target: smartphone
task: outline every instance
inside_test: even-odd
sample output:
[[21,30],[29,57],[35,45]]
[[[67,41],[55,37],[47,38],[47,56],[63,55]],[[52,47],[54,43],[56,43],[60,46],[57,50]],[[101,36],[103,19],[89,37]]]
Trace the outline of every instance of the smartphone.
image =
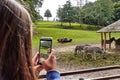
[[48,55],[51,53],[52,49],[52,37],[41,37],[40,40],[39,49],[40,59],[41,57],[46,59],[47,57],[48,59]]

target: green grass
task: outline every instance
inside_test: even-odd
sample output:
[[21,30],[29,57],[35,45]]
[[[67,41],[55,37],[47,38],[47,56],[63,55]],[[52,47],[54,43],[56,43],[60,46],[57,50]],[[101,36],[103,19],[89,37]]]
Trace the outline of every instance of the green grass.
[[64,37],[73,39],[72,43],[70,43],[71,45],[81,43],[99,43],[100,41],[100,37],[97,37],[101,35],[98,33],[95,32],[97,31],[91,31],[77,30],[72,30],[64,29],[50,28],[38,28],[37,31],[36,36],[34,36],[33,40],[33,44],[34,46],[39,43],[40,42],[38,42],[40,37],[43,36],[53,37],[53,45],[56,46],[60,44],[57,42],[58,37],[59,38],[64,38]]
[[60,26],[56,26],[60,23],[58,22],[35,22],[34,25],[35,26],[38,28],[58,28]]
[[57,28],[66,29],[70,29],[83,30],[96,30],[97,28],[97,30],[103,27],[100,26],[97,26],[84,24],[72,23],[71,22],[71,26],[70,28],[69,23],[63,23],[62,27],[61,24],[61,22],[35,22],[34,25],[35,26],[39,28]]
[[36,24],[35,22],[33,26],[34,32],[33,43],[33,47],[37,47],[39,44],[39,40],[41,36],[48,36],[53,37],[53,46],[61,46],[61,44],[57,43],[57,39],[60,38],[64,38],[64,37],[73,39],[72,43],[68,43],[64,45],[71,45],[81,43],[89,43],[87,42],[94,43],[99,43],[100,41],[100,37],[97,37],[101,34],[97,33],[95,32],[97,31],[85,30],[85,28],[86,30],[88,26],[90,26],[94,28],[96,26],[91,25],[81,24],[81,26],[80,28],[80,24],[76,23],[72,23],[71,26],[72,24],[71,28],[67,28],[67,29],[65,28],[70,26],[69,25],[68,23],[63,23],[63,26],[60,26],[61,23],[59,22],[36,22]]
[[60,54],[57,56],[57,60],[58,62],[64,62],[63,64],[62,63],[60,64],[63,65],[64,65],[65,62],[66,63],[66,65],[74,64],[74,66],[83,66],[87,68],[90,67],[88,68],[93,67],[98,67],[107,66],[116,65],[120,65],[120,57],[117,56],[119,55],[113,54],[106,54],[106,59],[102,59],[102,56],[99,54],[97,54],[97,60],[92,59],[90,54],[89,56],[88,54],[88,59],[83,59],[83,55],[81,54],[76,55],[78,56],[74,56],[74,53],[70,52],[72,53],[66,53]]
[[[80,28],[79,24],[80,26],[80,24],[74,23],[72,23],[72,29],[67,29],[61,28],[60,23],[61,22],[36,22],[33,26],[34,32],[33,32],[34,34],[33,39],[32,43],[33,41],[33,47],[38,47],[39,43],[39,40],[41,36],[48,36],[53,37],[53,46],[60,46],[63,44],[57,43],[57,39],[60,38],[64,38],[64,37],[68,38],[72,38],[74,40],[70,43],[64,44],[65,45],[73,45],[83,43],[100,43],[100,39],[101,37],[100,33],[95,32],[98,30],[93,31],[89,30],[83,30],[86,29],[86,26],[90,26],[94,28],[95,26],[83,24],[82,23]],[[112,33],[112,36],[116,37],[114,38],[119,38],[120,33]],[[69,25],[68,23],[64,23],[64,25],[65,27]]]

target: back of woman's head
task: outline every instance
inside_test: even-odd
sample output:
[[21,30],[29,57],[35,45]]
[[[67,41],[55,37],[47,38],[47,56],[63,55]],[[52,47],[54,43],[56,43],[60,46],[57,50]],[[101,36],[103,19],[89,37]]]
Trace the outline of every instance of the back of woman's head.
[[28,13],[23,7],[13,0],[0,0],[0,80],[33,80],[35,79],[34,73],[32,69],[31,60],[32,55],[31,43],[31,21],[30,17]]

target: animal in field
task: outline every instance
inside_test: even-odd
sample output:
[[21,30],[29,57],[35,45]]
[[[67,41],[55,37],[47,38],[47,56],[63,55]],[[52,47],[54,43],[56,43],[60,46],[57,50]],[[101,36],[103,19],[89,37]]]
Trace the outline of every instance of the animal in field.
[[[113,37],[111,38],[109,39],[111,40],[106,40],[106,44],[111,44],[114,40],[115,42],[115,38]],[[104,40],[102,40],[102,45],[104,42]]]
[[90,54],[91,54],[91,55],[94,60],[96,60],[96,55],[97,53],[101,54],[102,58],[105,59],[106,59],[105,54],[106,56],[106,52],[102,49],[98,47],[86,46],[85,45],[84,50],[83,58],[88,58],[87,55]]
[[120,38],[119,38],[115,40],[115,47],[116,49],[120,49]]
[[119,38],[115,40],[115,44],[116,44],[120,45],[120,38]]
[[85,45],[77,45],[74,50],[74,54],[75,56],[79,53],[81,53],[85,46],[91,46],[87,44],[83,44]]
[[58,42],[61,43],[71,42],[72,40],[73,39],[64,38],[60,38],[62,39],[57,39]]

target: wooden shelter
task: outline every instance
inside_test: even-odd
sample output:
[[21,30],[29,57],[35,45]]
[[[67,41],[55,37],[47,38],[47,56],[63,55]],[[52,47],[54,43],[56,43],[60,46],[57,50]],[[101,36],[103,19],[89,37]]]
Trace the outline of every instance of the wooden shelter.
[[[97,31],[98,33],[101,33],[101,48],[106,50],[106,39],[107,37],[106,37],[108,33],[109,39],[111,38],[111,33],[114,33],[115,32],[116,33],[116,32],[120,32],[120,20],[119,20]],[[111,48],[111,44],[109,44],[109,48]],[[105,41],[103,42],[103,41]],[[103,43],[103,44],[102,43]]]

